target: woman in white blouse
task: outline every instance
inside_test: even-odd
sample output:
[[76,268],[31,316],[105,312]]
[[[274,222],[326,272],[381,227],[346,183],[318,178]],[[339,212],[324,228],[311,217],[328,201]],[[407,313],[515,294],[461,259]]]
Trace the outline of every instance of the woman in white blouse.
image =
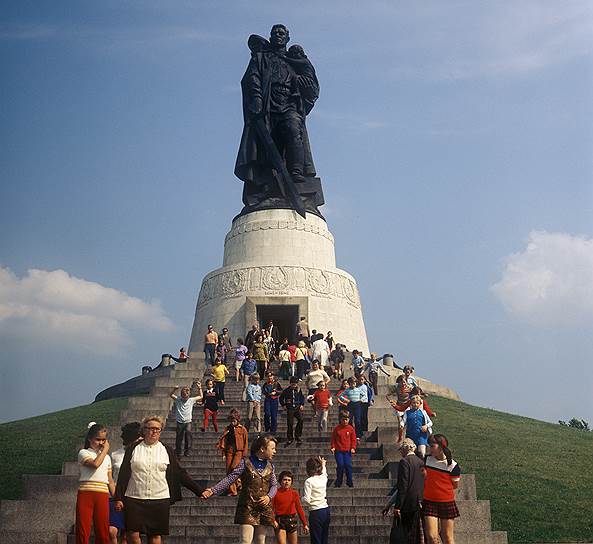
[[169,535],[169,510],[171,504],[181,499],[181,484],[199,496],[205,488],[194,481],[179,464],[173,449],[159,441],[164,425],[164,419],[158,416],[149,416],[142,421],[143,440],[131,446],[127,449],[120,469],[115,496],[117,510],[125,509],[125,524],[128,541],[132,544],[141,544],[141,534],[147,534],[149,544],[161,544],[161,535]]

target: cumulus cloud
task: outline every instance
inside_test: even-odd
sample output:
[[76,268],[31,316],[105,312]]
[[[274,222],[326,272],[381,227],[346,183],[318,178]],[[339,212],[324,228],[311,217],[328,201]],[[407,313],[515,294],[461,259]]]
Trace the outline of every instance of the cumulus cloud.
[[92,350],[96,353],[117,353],[131,344],[130,329],[137,327],[158,331],[169,331],[173,326],[158,302],[147,302],[118,290],[72,276],[63,270],[46,271],[34,269],[28,270],[26,275],[20,278],[9,269],[0,267],[0,333],[13,339],[17,338],[29,344],[52,345],[68,345],[69,349]]
[[561,233],[550,233],[543,231],[532,231],[529,236],[526,248],[521,252],[507,256],[501,280],[490,288],[510,315],[524,321],[537,324],[558,325],[582,324],[590,325],[593,318],[593,239]]

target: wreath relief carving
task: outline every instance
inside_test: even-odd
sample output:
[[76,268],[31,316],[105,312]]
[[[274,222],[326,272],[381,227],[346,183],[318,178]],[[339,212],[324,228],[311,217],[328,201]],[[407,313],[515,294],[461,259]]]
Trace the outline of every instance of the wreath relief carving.
[[292,292],[296,295],[308,294],[314,296],[322,296],[343,299],[356,308],[360,308],[360,299],[356,283],[346,276],[330,271],[303,267],[283,266],[263,266],[242,268],[223,272],[207,277],[202,284],[198,299],[198,306],[201,306],[216,298],[233,297],[245,292],[250,292],[264,290],[268,293],[283,293]]

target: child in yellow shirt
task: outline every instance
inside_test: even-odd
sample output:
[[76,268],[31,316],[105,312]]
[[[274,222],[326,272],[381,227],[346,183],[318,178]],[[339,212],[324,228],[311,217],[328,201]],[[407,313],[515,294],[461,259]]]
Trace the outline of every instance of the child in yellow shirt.
[[221,405],[225,405],[224,389],[226,376],[229,375],[229,369],[224,365],[220,356],[217,356],[215,363],[211,370],[211,373],[214,379],[214,389],[217,394],[219,400]]

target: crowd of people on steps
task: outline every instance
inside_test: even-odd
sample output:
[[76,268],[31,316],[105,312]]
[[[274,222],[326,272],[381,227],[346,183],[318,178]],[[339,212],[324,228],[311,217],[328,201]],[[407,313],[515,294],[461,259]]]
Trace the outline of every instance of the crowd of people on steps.
[[[294,342],[280,341],[279,330],[271,320],[263,330],[256,324],[233,344],[227,327],[218,334],[210,324],[203,339],[207,367],[204,384],[197,378],[190,384],[170,390],[176,424],[174,446],[160,441],[166,421],[155,415],[122,426],[122,448],[111,452],[105,425],[90,422],[83,447],[77,456],[80,469],[75,531],[77,544],[88,544],[92,526],[96,544],[139,543],[144,534],[149,544],[161,544],[161,537],[169,534],[170,506],[181,499],[182,485],[205,501],[219,495],[237,496],[234,523],[240,525],[240,544],[265,543],[267,526],[273,529],[278,544],[297,544],[299,519],[312,544],[328,544],[331,531],[331,510],[327,495],[328,475],[323,449],[332,453],[337,464],[333,487],[354,487],[353,458],[369,427],[369,412],[379,395],[379,375],[391,376],[391,371],[374,352],[367,359],[360,350],[347,351],[345,346],[334,341],[332,333],[322,334],[310,329],[305,317],[296,324]],[[454,496],[462,474],[444,434],[432,432],[436,413],[431,410],[410,364],[401,367],[394,362],[393,367],[402,370],[388,399],[399,430],[394,439],[401,453],[396,480],[381,513],[392,516],[390,544],[454,544],[454,520],[460,515]],[[190,456],[193,446],[194,405],[201,405],[204,416],[197,423],[201,432],[206,432],[212,422],[213,431],[219,432],[218,410],[225,405],[225,384],[227,377],[241,383],[243,411],[233,406],[216,444],[227,475],[213,486],[193,479],[182,465],[182,456]],[[301,447],[303,440],[304,413],[310,409],[315,432],[322,438],[329,429],[330,411],[337,410],[338,421],[319,454],[303,460],[306,470],[302,497],[298,494],[294,467],[284,467],[278,475],[273,460],[278,447]],[[287,424],[286,437],[278,436],[278,418],[283,413]],[[182,347],[175,363],[182,364],[190,360]],[[249,432],[257,436],[249,446]]]

